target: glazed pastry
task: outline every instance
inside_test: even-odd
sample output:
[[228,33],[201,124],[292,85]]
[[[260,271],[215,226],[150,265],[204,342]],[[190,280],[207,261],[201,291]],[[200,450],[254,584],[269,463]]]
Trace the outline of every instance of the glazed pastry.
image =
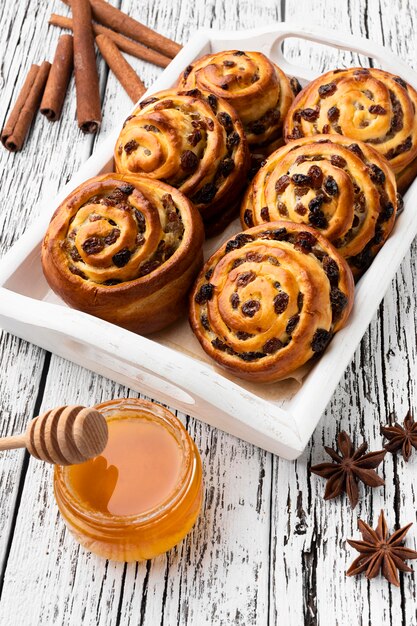
[[311,358],[323,352],[334,332],[343,327],[352,308],[354,287],[352,274],[346,262],[326,239],[312,228],[290,222],[281,221],[255,227],[237,235],[226,243],[207,261],[196,282],[190,300],[190,322],[193,330],[206,353],[224,367],[239,377],[255,381],[270,382],[285,378]]
[[115,149],[115,163],[118,172],[133,174],[139,173],[155,179],[162,179],[182,192],[197,206],[206,224],[211,225],[234,218],[242,193],[242,181],[245,177],[249,166],[249,154],[241,123],[235,111],[227,102],[212,95],[203,96],[199,90],[193,90],[187,94],[170,91],[160,92],[140,103],[134,114],[127,119],[117,141]]
[[291,103],[300,87],[298,81],[289,78],[261,52],[231,50],[203,56],[187,67],[180,77],[178,85],[182,89],[191,89],[196,87],[226,99],[236,110],[242,121],[251,151],[281,139],[283,122]]
[[45,276],[51,288],[70,306],[136,332],[146,334],[163,328],[179,316],[185,305],[186,294],[202,263],[203,227],[199,213],[179,191],[162,182],[140,177],[125,176],[111,173],[90,179],[73,191],[58,208],[52,218],[42,246],[42,265]]
[[351,68],[329,72],[312,81],[299,94],[289,110],[284,127],[285,141],[292,140],[321,133],[336,133],[368,143],[386,157],[400,182],[399,191],[404,191],[416,169],[416,164],[409,168],[417,155],[417,126],[415,114],[417,103],[417,92],[400,77],[378,69],[370,68]]
[[395,177],[386,159],[368,145],[339,135],[322,135],[292,141],[272,154],[258,173],[247,190],[241,209],[241,220],[244,228],[281,219],[288,219],[313,226],[331,241],[341,255],[347,259],[355,277],[360,276],[366,269],[391,232],[395,219],[397,207],[397,198]]

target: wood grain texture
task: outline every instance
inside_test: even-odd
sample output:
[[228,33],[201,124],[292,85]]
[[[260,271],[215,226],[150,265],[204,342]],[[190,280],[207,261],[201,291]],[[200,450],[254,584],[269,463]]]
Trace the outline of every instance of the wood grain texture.
[[[417,308],[413,297],[415,278],[415,241],[381,306],[304,454],[293,464],[274,458],[274,479],[278,492],[277,502],[287,499],[289,517],[283,516],[280,506],[273,509],[271,534],[274,539],[271,546],[273,599],[270,608],[270,623],[279,623],[280,618],[295,624],[339,624],[345,626],[361,624],[417,624],[415,601],[415,582],[413,576],[405,577],[400,589],[390,587],[381,576],[369,583],[365,578],[347,578],[344,573],[357,554],[347,545],[346,538],[360,537],[357,527],[358,518],[372,520],[375,526],[381,507],[387,512],[390,527],[416,520],[414,482],[415,470],[388,454],[379,473],[385,477],[386,487],[373,490],[363,488],[363,497],[353,513],[345,498],[327,502],[322,501],[325,481],[308,473],[308,465],[327,460],[322,445],[333,446],[338,431],[345,428],[358,444],[367,439],[371,450],[381,449],[384,442],[378,430],[394,413],[401,421],[410,407],[415,409],[416,331]],[[286,4],[286,20],[298,20],[367,36],[376,41],[390,45],[393,50],[416,68],[413,58],[415,42],[411,33],[416,17],[415,7],[405,2],[394,3],[356,0],[348,3],[348,12],[345,3],[326,2],[314,7],[306,2]],[[287,41],[286,54],[295,62],[308,62],[321,70],[354,64],[369,65],[369,60],[321,46]],[[413,527],[407,545],[416,548],[417,527]]]
[[[386,480],[386,488],[367,489],[354,513],[345,499],[323,502],[324,480],[309,474],[308,465],[326,459],[322,444],[333,445],[337,432],[344,427],[359,444],[365,437],[373,451],[383,446],[378,427],[394,414],[401,420],[410,406],[417,413],[416,385],[417,275],[416,259],[417,245],[413,244],[305,452],[296,463],[283,460],[181,414],[201,453],[205,471],[205,497],[203,511],[194,530],[177,548],[151,562],[125,565],[103,561],[75,545],[58,514],[51,488],[51,468],[31,459],[27,468],[22,453],[7,453],[0,467],[0,553],[7,562],[0,604],[0,624],[153,625],[254,624],[353,626],[364,624],[414,626],[417,622],[415,601],[416,585],[413,574],[405,576],[399,589],[392,588],[380,577],[369,583],[363,578],[346,578],[344,573],[356,554],[346,543],[346,538],[358,537],[357,517],[376,522],[381,506],[386,510],[389,527],[416,520],[415,478],[417,469],[417,455],[408,464],[388,454],[380,471]],[[417,9],[412,0],[324,0],[319,4],[306,0],[222,1],[156,3],[152,0],[123,0],[120,7],[160,32],[184,44],[197,27],[240,28],[267,25],[281,17],[362,34],[391,47],[415,68]],[[23,152],[14,156],[2,150],[3,192],[0,204],[0,249],[2,254],[36,217],[36,204],[42,195],[54,193],[112,129],[114,119],[129,111],[131,103],[113,75],[100,63],[103,123],[98,137],[83,137],[76,127],[74,88],[71,83],[61,121],[51,126],[39,117]],[[45,390],[41,378],[44,352],[4,333],[1,338],[1,363],[2,435],[18,431],[33,413],[64,403],[90,404],[135,393],[53,355],[44,368]],[[9,34],[1,40],[3,95],[0,105],[0,120],[5,118],[10,107],[15,83],[20,84],[30,63],[40,61],[54,50],[59,32],[46,26],[50,11],[64,12],[62,2],[38,2],[34,10],[26,0],[0,13],[0,31]],[[284,49],[291,61],[319,69],[369,62],[349,53],[334,52],[325,47],[288,41]],[[162,70],[137,59],[128,58],[147,86]],[[416,549],[417,526],[412,527],[406,544]]]
[[[153,562],[127,566],[106,562],[82,551],[65,531],[53,500],[50,483],[51,470],[30,460],[8,562],[0,611],[0,621],[14,619],[21,623],[51,624],[79,623],[82,615],[84,624],[121,624],[190,623],[263,623],[268,611],[270,472],[271,458],[268,454],[187,417],[190,430],[202,454],[205,471],[206,493],[203,512],[195,529],[177,549]],[[44,408],[65,402],[66,392],[71,401],[88,405],[106,398],[127,395],[128,391],[56,357],[52,357],[44,397]],[[199,15],[179,16],[179,6],[161,8],[158,13],[150,1],[141,8],[137,18],[169,34],[173,24],[180,24],[183,29],[171,35],[181,42],[199,25],[208,25]],[[114,77],[110,73],[103,102],[103,125],[97,143],[112,129],[114,117],[123,110],[127,113],[131,105]],[[132,63],[147,85],[160,73],[159,69],[135,59]],[[211,13],[210,23],[220,26],[224,21],[224,14],[213,20],[215,4],[205,8]],[[10,600],[17,595],[35,599],[32,603],[18,605]],[[39,569],[34,577],[28,574],[29,563],[39,560]],[[235,24],[237,15],[234,9],[227,25]],[[266,24],[273,8],[271,2],[267,9]],[[248,8],[248,16],[254,9],[253,1]],[[75,131],[67,129],[67,135],[71,138]],[[135,3],[124,8],[130,11]]]
[[[1,149],[0,154],[0,166],[2,174],[2,192],[0,204],[0,255],[3,255],[37,217],[39,204],[42,197],[56,194],[59,186],[65,183],[91,152],[92,138],[84,138],[76,128],[75,115],[75,97],[66,99],[63,110],[63,119],[57,124],[52,124],[38,113],[22,152],[13,154]],[[0,12],[0,31],[8,34],[0,40],[0,51],[2,60],[0,82],[2,97],[0,101],[0,121],[2,125],[9,113],[31,62],[41,63],[45,58],[52,59],[58,38],[58,32],[47,24],[47,18],[53,7],[45,0],[35,5],[28,0],[15,5],[5,4]],[[0,387],[2,402],[2,434],[6,435],[24,430],[26,423],[34,416],[38,393],[42,396],[41,379],[45,356],[43,350],[2,332],[0,356]],[[7,555],[10,529],[13,529],[16,502],[20,499],[20,481],[24,479],[27,467],[27,459],[22,452],[3,454],[0,476],[1,519],[0,524],[0,555],[3,562]],[[72,78],[69,89],[73,92],[74,87]],[[71,135],[71,142],[63,139]]]
[[[44,359],[42,351],[37,347],[22,341],[3,332],[0,337],[0,370],[2,374],[0,378],[1,415],[0,428],[0,436],[6,436],[23,431],[27,423],[35,414],[38,391],[41,385],[41,378]],[[24,470],[25,452],[21,450],[1,453],[0,490],[0,566],[2,572],[4,567],[7,556],[9,537],[13,531],[14,523],[14,513],[20,490],[20,478]]]

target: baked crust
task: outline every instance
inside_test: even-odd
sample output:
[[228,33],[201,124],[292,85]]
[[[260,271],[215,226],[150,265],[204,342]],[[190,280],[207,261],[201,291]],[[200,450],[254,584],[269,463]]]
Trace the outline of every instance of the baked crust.
[[340,135],[320,135],[292,141],[270,155],[253,180],[245,195],[241,208],[241,221],[244,228],[281,219],[287,219],[312,226],[318,230],[333,243],[341,255],[346,258],[355,277],[359,277],[367,268],[388,237],[394,225],[398,203],[395,177],[387,160],[369,145]]
[[[359,68],[338,69],[328,72],[309,83],[298,95],[289,109],[284,126],[285,141],[289,141],[322,133],[338,133],[357,141],[368,143],[385,157],[397,176],[417,157],[417,125],[416,121],[417,93],[405,80],[381,69]],[[405,191],[405,186],[401,184],[401,192]]]
[[281,69],[260,52],[231,50],[206,55],[198,59],[185,69],[178,81],[179,88],[184,89],[198,88],[225,99],[235,108],[242,121],[251,152],[255,147],[265,146],[278,139],[282,136],[283,121],[294,98],[294,91],[290,80]]
[[286,221],[280,221],[255,227],[237,235],[227,242],[208,260],[200,273],[190,297],[190,321],[192,329],[206,353],[222,366],[241,378],[263,382],[273,382],[287,377],[296,369],[324,350],[333,333],[344,326],[352,309],[354,290],[353,277],[348,265],[329,242],[312,228]]
[[52,289],[69,305],[138,333],[146,334],[161,329],[176,319],[185,308],[186,294],[202,263],[203,228],[200,216],[190,201],[177,190],[162,182],[140,177],[127,176],[111,173],[92,178],[75,189],[56,210],[49,226],[42,245],[42,265],[45,276]]
[[118,173],[139,174],[155,179],[160,179],[177,188],[193,202],[207,224],[221,220],[231,207],[240,201],[243,191],[242,182],[246,177],[249,166],[249,153],[242,125],[235,110],[224,100],[195,89],[184,93],[179,93],[173,90],[159,92],[141,103],[134,113],[126,121],[115,146],[115,163]]

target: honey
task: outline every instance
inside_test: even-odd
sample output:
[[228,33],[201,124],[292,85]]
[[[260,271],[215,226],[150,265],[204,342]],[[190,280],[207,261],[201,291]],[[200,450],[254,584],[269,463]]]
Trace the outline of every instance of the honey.
[[168,410],[158,405],[138,399],[108,401],[96,407],[106,418],[109,430],[108,444],[101,455],[84,463],[67,467],[56,466],[54,481],[56,501],[67,525],[78,541],[86,548],[100,555],[113,560],[130,561],[152,558],[171,548],[185,536],[194,524],[201,507],[202,495],[202,475],[201,462],[196,446],[178,419]]
[[[140,514],[153,508],[165,501],[174,490],[180,476],[182,456],[181,449],[175,437],[159,424],[147,418],[147,413],[138,413],[133,419],[123,419],[123,415],[115,413],[108,422],[109,434],[108,445],[101,456],[81,464],[70,466],[67,473],[68,486],[91,509],[116,516]],[[132,489],[131,481],[133,476],[138,478],[137,488]]]

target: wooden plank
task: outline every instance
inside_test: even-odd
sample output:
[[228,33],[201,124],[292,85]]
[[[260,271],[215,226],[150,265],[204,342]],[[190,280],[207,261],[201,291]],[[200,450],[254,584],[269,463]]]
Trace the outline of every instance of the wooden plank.
[[[0,257],[4,254],[38,216],[43,197],[52,196],[91,153],[92,138],[79,132],[76,125],[74,87],[72,79],[69,88],[71,95],[65,101],[61,121],[53,124],[38,114],[21,152],[13,154],[0,147],[0,166],[2,173],[2,192],[0,200]],[[35,6],[27,0],[14,5],[9,3],[4,5],[0,14],[0,31],[8,35],[0,40],[0,52],[2,60],[2,97],[0,101],[0,119],[2,124],[6,120],[30,65],[34,62],[42,62],[45,58],[52,60],[59,35],[59,30],[47,26],[48,18],[52,8],[47,1]],[[2,332],[0,336],[0,371],[4,373],[0,380],[0,396],[2,400],[2,435],[24,431],[27,422],[39,407],[38,394],[42,395],[41,380],[45,356],[44,350]],[[9,535],[14,529],[15,508],[20,496],[21,482],[28,466],[23,451],[3,453],[0,476],[0,502],[2,514],[0,522],[0,570],[2,573],[9,546]],[[55,9],[62,9],[62,3],[56,0]],[[70,133],[71,143],[66,139]]]
[[[30,461],[9,558],[0,610],[0,623],[13,619],[21,623],[52,624],[105,624],[208,623],[264,624],[268,613],[269,535],[271,472],[271,455],[182,415],[202,454],[206,483],[204,509],[195,529],[178,548],[152,562],[128,565],[109,563],[86,553],[73,542],[57,513],[50,487],[51,469],[34,461]],[[203,12],[194,11],[193,3],[158,6],[149,0],[139,6],[134,2],[122,4],[124,8],[161,32],[183,42],[198,26],[251,27],[254,14],[267,24],[278,15],[274,0],[269,0],[260,7],[252,0],[242,7],[234,6],[228,12],[213,1],[206,2]],[[94,403],[104,398],[126,395],[129,391],[57,357],[52,357],[45,393],[45,407],[64,402]],[[127,112],[131,105],[111,74],[104,97],[103,126],[97,143],[112,129],[112,121],[122,110]],[[147,85],[161,71],[135,59],[129,59]],[[71,144],[75,131],[67,128],[64,140]],[[16,597],[32,599],[30,603],[15,603]],[[29,573],[34,562],[38,564],[35,576]]]
[[[35,346],[22,341],[3,332],[0,336],[0,371],[4,373],[0,378],[1,418],[0,435],[5,436],[24,431],[28,421],[34,414],[38,392],[40,386],[43,362],[44,357],[41,350]],[[20,488],[20,478],[24,463],[24,450],[5,452],[1,454],[0,489],[0,509],[2,513],[0,517],[0,571],[3,571],[8,550],[9,537],[14,528],[14,511]]]
[[[380,509],[386,510],[390,526],[415,520],[415,498],[412,469],[388,455],[380,472],[386,479],[386,489],[365,490],[357,509],[352,512],[345,498],[325,503],[322,498],[325,481],[309,474],[307,466],[326,460],[323,444],[333,446],[337,432],[343,429],[350,433],[358,444],[366,438],[372,450],[381,449],[383,442],[378,430],[393,411],[402,418],[409,406],[416,407],[415,383],[416,359],[416,306],[414,301],[416,266],[412,259],[417,247],[414,242],[411,253],[404,261],[392,287],[388,292],[312,439],[303,456],[294,465],[274,458],[274,483],[277,487],[273,501],[277,503],[272,512],[271,593],[270,623],[339,624],[346,626],[371,623],[386,624],[415,624],[415,582],[412,576],[406,576],[400,589],[390,587],[381,576],[370,583],[364,578],[351,579],[345,576],[345,571],[357,554],[346,543],[346,538],[359,537],[356,520],[360,517],[376,524]],[[287,18],[369,36],[373,40],[388,43],[404,59],[415,65],[415,39],[411,32],[417,13],[411,2],[402,3],[402,10],[393,10],[392,2],[350,2],[348,13],[344,4],[327,1],[313,7],[309,2],[287,3]],[[333,54],[323,47],[315,46],[309,58],[309,45],[286,42],[286,53],[295,61],[323,69],[359,62],[353,55],[337,52]],[[416,528],[406,543],[415,549],[417,532]],[[282,514],[282,502],[287,504],[286,515]],[[367,59],[359,59],[363,65],[367,65]]]
[[[50,161],[50,155],[56,150],[57,142],[44,142],[45,123],[39,118],[23,153],[12,154],[0,148],[0,167],[2,174],[2,192],[0,200],[0,257],[12,245],[38,213],[36,206],[40,196],[48,188],[53,189],[59,171],[53,170],[52,163],[57,163],[56,159]],[[3,332],[0,335],[0,370],[3,374],[0,379],[1,415],[1,434],[5,436],[25,429],[27,421],[33,416],[40,384],[45,353],[40,349]],[[38,36],[42,27],[42,8],[37,8],[37,27],[33,27],[33,19],[27,20],[28,2],[20,2],[15,6],[9,3],[4,5],[0,14],[0,31],[5,34],[0,41],[0,52],[2,60],[2,97],[0,101],[0,121],[4,122],[32,61],[41,61],[44,57],[44,49]],[[0,567],[2,572],[7,555],[9,536],[14,526],[14,512],[20,489],[20,481],[25,470],[24,451],[2,453],[0,479],[0,505],[2,513],[0,520]],[[47,37],[45,28],[41,36]]]
[[[16,619],[18,623],[52,624],[80,623],[82,614],[85,624],[114,623],[120,610],[122,624],[157,623],[163,613],[169,625],[180,615],[180,623],[197,623],[213,610],[218,617],[235,616],[238,596],[241,623],[246,625],[249,616],[257,616],[260,624],[267,611],[268,568],[270,480],[269,455],[253,447],[195,421],[191,419],[190,430],[201,452],[205,469],[205,500],[203,512],[194,530],[178,548],[152,562],[128,565],[109,563],[80,549],[66,531],[55,504],[51,487],[52,469],[45,464],[30,460],[6,574],[0,616],[0,622]],[[128,390],[59,358],[53,356],[45,391],[46,404],[42,409],[62,403],[92,404],[106,398],[126,396]],[[34,599],[29,603],[23,602],[16,605],[15,597]],[[30,565],[36,562],[36,576]]]
[[[417,242],[414,241],[409,254],[405,257],[391,289],[387,292],[378,320],[381,337],[381,359],[378,364],[383,372],[383,397],[380,401],[386,405],[385,424],[389,417],[402,421],[410,408],[417,418],[416,372],[417,356],[417,308],[414,295],[416,291],[416,262]],[[396,53],[416,69],[416,51],[415,26],[417,22],[417,8],[414,2],[407,2],[398,13],[392,10],[392,5],[386,0],[371,0],[369,14],[369,29],[370,37],[389,46]],[[387,490],[392,498],[392,506],[381,503],[387,510],[391,519],[391,528],[413,521],[414,525],[407,536],[407,545],[416,549],[417,543],[415,476],[416,457],[406,464],[400,455],[393,458],[390,454],[385,464],[387,468]],[[394,607],[389,614],[393,624],[397,623],[400,613],[404,624],[412,624],[417,622],[417,612],[415,603],[416,591],[416,581],[414,576],[406,575],[401,588],[393,590]],[[378,597],[371,596],[371,602],[378,602]]]
[[[387,509],[390,525],[415,519],[415,500],[412,477],[415,460],[406,467],[402,460],[386,459],[384,467],[387,488],[368,492],[353,514],[345,500],[323,503],[324,480],[309,475],[307,465],[324,460],[323,443],[331,445],[339,428],[346,428],[359,443],[364,436],[375,450],[380,448],[379,421],[383,423],[394,409],[402,419],[409,404],[415,408],[416,321],[415,244],[335,395],[307,451],[297,463],[287,463],[272,456],[182,415],[201,450],[206,470],[206,496],[203,514],[191,535],[174,551],[149,563],[129,565],[109,563],[81,551],[65,531],[54,504],[50,486],[51,470],[34,461],[30,461],[9,559],[0,612],[0,623],[67,624],[198,624],[202,623],[265,624],[270,601],[269,623],[298,624],[336,623],[345,626],[362,623],[415,624],[415,580],[408,575],[401,589],[390,589],[383,579],[372,581],[345,579],[344,571],[355,556],[344,540],[357,535],[356,518],[376,519],[381,505]],[[74,105],[66,101],[72,115],[61,126],[41,131],[37,123],[32,135],[40,141],[20,155],[0,155],[9,163],[26,155],[28,167],[17,161],[14,173],[8,172],[8,187],[19,208],[12,215],[4,201],[0,218],[4,230],[3,251],[36,214],[37,193],[54,191],[89,151],[92,140],[81,136],[74,126]],[[383,37],[411,63],[415,57],[413,36],[416,12],[409,2],[400,14],[385,0],[349,3],[350,20],[336,2],[329,0],[314,9],[301,1],[287,3],[287,19],[298,19],[332,27],[343,27],[379,40],[383,23]],[[182,42],[198,26],[240,27],[267,24],[278,17],[277,3],[270,1],[258,7],[253,0],[241,4],[206,2],[197,16],[191,3],[159,6],[149,1],[135,7],[138,18]],[[16,389],[19,404],[10,413],[9,428],[20,426],[15,419],[33,409],[42,355],[37,348],[6,336],[1,365],[8,375],[0,388],[11,407]],[[87,404],[128,393],[126,389],[53,356],[44,398],[44,408],[63,402],[83,402]],[[40,27],[32,37],[33,24],[26,14],[27,4],[7,13],[6,30],[20,18],[24,35],[19,41],[13,25],[3,59],[8,77],[32,59],[34,46],[42,53],[49,35]],[[110,131],[114,116],[131,105],[111,75],[104,99],[104,123],[98,141]],[[14,470],[18,474],[21,461],[11,452],[14,462],[0,477],[3,485],[11,485]],[[132,59],[147,85],[159,71]],[[306,47],[285,45],[289,55],[298,62],[307,61]],[[312,57],[312,66],[323,68],[328,53],[317,48]],[[270,516],[272,520],[270,558],[271,588],[268,592],[268,551]],[[0,537],[6,541],[11,518],[6,516]],[[12,511],[15,494],[11,493],[1,511]],[[37,24],[45,9],[42,5],[32,17]],[[415,548],[416,530],[412,531],[407,544]],[[345,55],[347,65],[358,60],[350,55]],[[58,4],[49,10],[62,10]]]
[[[104,623],[115,623],[117,611],[117,599],[114,605],[110,601],[113,593],[111,585],[107,586],[107,577],[111,572],[121,580],[122,564],[108,564],[105,560],[95,558],[81,550],[66,531],[55,504],[52,488],[53,467],[30,458],[10,556],[8,561],[0,611],[0,623],[39,624],[83,623],[79,614],[88,607],[95,607],[87,623],[95,623],[96,616],[105,615]],[[89,405],[108,398],[122,396],[126,393],[121,387],[110,381],[105,381],[98,376],[53,356],[45,389],[44,400],[41,410],[62,404],[76,404]],[[31,600],[16,603],[13,597]]]

